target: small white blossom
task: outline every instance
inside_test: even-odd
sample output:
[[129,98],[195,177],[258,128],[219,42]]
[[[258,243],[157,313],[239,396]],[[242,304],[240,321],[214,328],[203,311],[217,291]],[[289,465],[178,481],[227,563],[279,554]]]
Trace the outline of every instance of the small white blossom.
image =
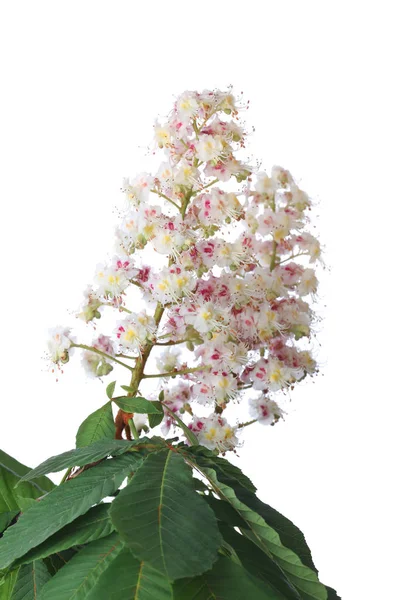
[[195,145],[198,158],[202,161],[206,162],[211,161],[217,159],[222,152],[223,148],[222,138],[219,136],[213,136],[204,134],[199,136],[199,140]]
[[71,346],[72,341],[70,337],[71,329],[60,326],[57,326],[49,331],[50,337],[48,341],[48,348],[50,355],[50,359],[55,363],[64,363],[68,362],[69,358],[69,353],[68,351]]

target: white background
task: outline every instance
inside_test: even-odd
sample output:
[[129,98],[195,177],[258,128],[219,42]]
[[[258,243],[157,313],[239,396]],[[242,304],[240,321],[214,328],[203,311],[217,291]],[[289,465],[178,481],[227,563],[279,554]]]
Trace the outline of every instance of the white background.
[[151,140],[154,117],[168,113],[175,96],[186,89],[225,88],[229,83],[251,101],[245,120],[257,129],[250,140],[250,151],[268,168],[275,163],[288,167],[319,204],[317,226],[330,270],[321,275],[320,304],[328,306],[319,338],[322,375],[295,391],[287,421],[274,428],[250,427],[238,463],[258,486],[260,497],[291,518],[305,532],[323,581],[336,588],[344,600],[382,600],[400,598],[395,579],[399,566],[396,486],[399,418],[398,363],[399,275],[398,240],[399,164],[398,24],[395,2],[230,1],[169,2],[39,1],[2,2],[0,19],[1,83],[1,396],[0,447],[32,467],[50,455],[72,448],[78,424],[105,400],[103,384],[86,379],[75,359],[57,384],[44,359],[47,327],[73,322],[72,311],[78,307],[96,264],[111,250],[116,207],[124,201],[119,192],[122,177],[143,171],[143,153]]

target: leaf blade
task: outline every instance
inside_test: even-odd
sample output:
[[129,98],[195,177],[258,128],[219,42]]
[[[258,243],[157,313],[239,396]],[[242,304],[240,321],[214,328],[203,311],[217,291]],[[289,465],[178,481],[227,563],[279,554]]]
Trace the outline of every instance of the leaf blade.
[[319,581],[316,573],[311,569],[303,564],[297,554],[282,544],[278,534],[273,528],[269,526],[261,516],[238,499],[233,488],[220,481],[217,473],[218,467],[218,459],[214,466],[210,458],[203,459],[200,453],[189,449],[189,454],[196,455],[195,464],[207,478],[220,498],[230,503],[245,521],[250,532],[243,530],[244,534],[254,541],[262,549],[273,558],[282,569],[288,578],[300,593],[304,600],[327,600],[327,592],[325,586]]
[[48,538],[43,542],[18,559],[13,565],[13,567],[28,563],[42,558],[46,558],[52,554],[59,553],[72,547],[78,545],[86,544],[109,535],[114,531],[114,527],[109,517],[109,510],[110,504],[101,504],[91,508],[83,515],[79,517]]
[[37,600],[40,591],[43,587],[51,578],[51,576],[43,561],[36,561],[20,568],[13,591],[11,598],[11,600]]
[[30,469],[0,449],[0,513],[14,512],[20,509],[22,503],[19,497],[36,499],[46,494],[55,487],[54,483],[46,477],[38,477],[28,483],[21,484],[16,492],[15,487],[30,470]]
[[95,462],[109,456],[118,456],[128,451],[131,447],[135,445],[136,441],[102,439],[87,446],[80,447],[49,458],[22,477],[21,482],[30,480],[40,475],[50,473],[54,473],[70,467],[79,466],[83,466],[89,463]]
[[119,397],[113,398],[113,402],[122,410],[127,413],[150,414],[160,414],[160,409],[155,403],[140,397],[121,396]]
[[122,549],[122,543],[117,533],[114,533],[106,537],[91,543],[79,552],[60,570],[54,576],[43,588],[40,595],[39,600],[82,600],[86,599],[91,590],[96,584],[101,575]]
[[92,413],[81,423],[76,436],[76,444],[77,448],[89,445],[101,439],[115,439],[115,427],[112,410],[111,402],[107,402],[107,403]]
[[277,594],[271,587],[255,579],[244,569],[229,559],[224,557],[220,557],[212,569],[195,578],[185,578],[173,583],[174,600],[188,600],[189,598],[199,600],[242,600],[246,598],[253,600],[285,600],[282,596]]
[[102,574],[86,600],[172,600],[172,589],[170,584],[165,577],[150,566],[140,561],[133,556],[129,549],[125,547]]
[[13,561],[19,558],[78,517],[86,512],[103,498],[113,493],[120,485],[135,465],[143,459],[135,453],[129,453],[103,462],[95,467],[84,472],[76,478],[66,482],[56,488],[25,513],[21,515],[16,524],[8,529],[0,540],[0,569],[8,567]]
[[[211,567],[217,558],[217,553],[221,540],[214,514],[203,499],[195,490],[190,468],[179,454],[170,450],[164,450],[149,455],[138,470],[129,485],[122,491],[114,502],[110,512],[114,525],[134,555],[166,575],[171,580],[181,577],[198,574]],[[186,546],[191,548],[190,556],[186,551]],[[197,517],[196,522],[192,518],[194,513]],[[135,510],[130,510],[133,505]]]

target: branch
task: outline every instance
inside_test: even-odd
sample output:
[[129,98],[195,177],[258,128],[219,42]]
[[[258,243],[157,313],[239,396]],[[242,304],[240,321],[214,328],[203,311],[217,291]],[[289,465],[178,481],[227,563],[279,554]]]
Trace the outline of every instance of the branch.
[[191,368],[183,369],[179,371],[174,371],[157,374],[143,374],[143,379],[147,378],[151,378],[172,377],[195,372],[200,371],[206,371],[210,369],[210,367],[202,366],[198,366],[200,367],[195,367]]
[[163,198],[172,204],[179,210],[181,210],[180,206],[171,199],[162,193],[155,189],[151,189],[150,191],[154,193]]
[[119,364],[124,367],[131,371],[133,371],[133,367],[130,366],[119,360],[113,356],[106,353],[93,347],[82,344],[71,343],[71,347],[73,347],[83,349],[94,353],[113,361],[118,364]]

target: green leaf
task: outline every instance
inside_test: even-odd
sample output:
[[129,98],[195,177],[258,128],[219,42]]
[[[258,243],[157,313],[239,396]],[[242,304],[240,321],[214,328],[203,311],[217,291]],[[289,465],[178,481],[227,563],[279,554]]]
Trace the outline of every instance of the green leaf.
[[[298,556],[291,550],[283,546],[277,532],[268,525],[263,518],[238,499],[233,489],[220,481],[215,468],[211,468],[211,459],[203,461],[200,453],[196,459],[196,464],[202,473],[206,476],[221,499],[230,503],[244,520],[250,532],[243,530],[244,534],[257,543],[262,550],[272,557],[281,568],[294,586],[300,591],[301,597],[305,600],[327,600],[327,593],[325,588],[319,581],[315,572],[303,564]],[[221,460],[217,459],[216,464]]]
[[153,401],[152,404],[154,404],[159,411],[159,414],[149,414],[149,419],[148,417],[150,429],[151,428],[153,428],[159,425],[162,421],[164,417],[164,415],[161,402],[157,401]]
[[224,523],[219,526],[224,539],[233,549],[240,560],[243,567],[254,576],[273,587],[278,594],[281,593],[284,600],[301,600],[301,596],[286,577],[280,567],[265,553],[256,545],[244,536],[239,533]]
[[20,509],[22,503],[19,497],[36,499],[43,496],[54,488],[54,483],[45,477],[40,477],[33,480],[29,483],[22,484],[17,491],[14,489],[21,479],[30,469],[13,458],[0,449],[0,513],[14,512]]
[[54,534],[20,558],[12,565],[13,567],[28,563],[38,559],[47,557],[55,553],[59,553],[74,546],[88,543],[109,535],[114,531],[114,527],[110,519],[109,514],[110,504],[100,504],[92,508],[72,522]]
[[20,481],[25,481],[33,479],[39,475],[57,472],[70,467],[79,466],[83,466],[102,459],[108,456],[118,456],[128,451],[136,442],[134,441],[102,439],[90,445],[68,451],[56,456],[51,457],[29,472]]
[[127,391],[129,393],[135,393],[136,389],[130,386],[122,385],[120,387],[125,391]]
[[307,566],[318,573],[312,559],[311,552],[306,542],[304,535],[299,528],[275,509],[259,500],[256,496],[252,496],[239,490],[237,494],[240,499],[251,508],[261,515],[266,522],[278,533],[283,545],[289,548],[299,556],[303,564]]
[[280,537],[282,544],[297,554],[300,558],[302,563],[318,573],[312,559],[311,552],[306,542],[304,535],[299,528],[288,519],[272,507],[258,499],[254,493],[256,489],[247,477],[236,467],[224,459],[212,455],[210,451],[202,449],[190,449],[190,453],[201,454],[203,464],[210,460],[209,466],[213,466],[216,470],[220,481],[233,488],[238,499],[263,517],[266,523],[276,530]]
[[103,498],[113,493],[122,483],[126,477],[142,459],[140,455],[135,453],[128,453],[113,459],[109,459],[94,467],[85,471],[77,477],[66,482],[56,488],[25,513],[20,516],[16,524],[6,530],[0,542],[0,569],[7,567],[13,562],[44,541],[79,516],[85,513]]
[[112,381],[114,382],[109,383],[106,388],[106,393],[107,397],[111,400],[115,390],[116,382],[117,381]]
[[37,600],[41,589],[51,578],[51,576],[46,566],[43,561],[36,561],[30,564],[25,565],[19,569],[18,576],[12,593],[11,600]]
[[91,543],[79,552],[60,570],[56,574],[43,588],[38,600],[86,600],[88,595],[99,579],[101,575],[122,549],[123,545],[118,535],[114,533],[109,536]]
[[155,402],[152,402],[140,397],[121,396],[121,397],[112,398],[114,403],[122,410],[127,413],[150,414],[160,414],[160,409]]
[[78,551],[74,548],[70,548],[70,549],[58,552],[47,557],[43,559],[51,575],[55,575],[58,571],[65,566]]
[[342,600],[341,597],[339,597],[336,591],[332,588],[328,586],[326,586],[326,587],[328,594],[328,600]]
[[108,402],[99,409],[92,413],[83,421],[78,430],[76,438],[76,446],[79,447],[87,446],[101,439],[115,439],[115,426],[113,416],[111,403]]
[[170,584],[164,575],[157,571],[149,565],[134,558],[132,554],[127,548],[123,548],[122,550],[110,565],[103,573],[86,600],[172,600],[172,589]]
[[1,538],[1,533],[8,527],[15,517],[19,514],[19,510],[13,510],[15,511],[10,511],[0,514],[0,536]]
[[180,455],[170,450],[150,454],[137,471],[129,485],[122,490],[112,505],[110,513],[116,529],[138,559],[147,562],[157,570],[167,575],[170,580],[199,574],[211,567],[216,559],[221,540],[214,514],[203,499],[195,490],[191,470]]
[[254,495],[257,489],[248,477],[237,467],[225,459],[217,456],[210,450],[202,446],[198,446],[187,449],[190,454],[198,457],[201,463],[212,468],[216,469],[220,481],[231,487],[237,488],[237,486],[242,487],[250,491]]
[[19,570],[14,570],[14,571],[7,573],[3,575],[0,574],[0,600],[11,600],[13,590],[18,576]]
[[276,593],[268,584],[259,581],[248,573],[245,569],[236,564],[231,560],[222,556],[211,570],[204,573],[197,577],[189,579],[181,579],[173,584],[174,600],[279,600],[283,600],[282,595]]
[[204,496],[206,501],[212,509],[218,520],[226,523],[233,527],[247,528],[247,524],[237,511],[227,502],[218,499],[211,495]]
[[184,432],[189,442],[195,447],[199,445],[199,444],[198,440],[196,436],[187,426],[180,418],[177,413],[173,411],[165,404],[162,405],[166,410],[181,428]]

